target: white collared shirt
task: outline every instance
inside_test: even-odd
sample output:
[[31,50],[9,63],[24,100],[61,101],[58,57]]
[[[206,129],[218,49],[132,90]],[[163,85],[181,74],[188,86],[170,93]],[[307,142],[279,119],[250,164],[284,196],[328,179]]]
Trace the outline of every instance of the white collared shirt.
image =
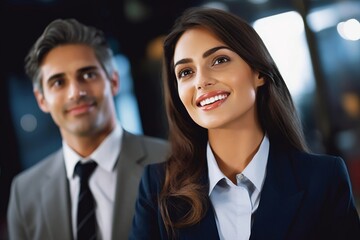
[[252,215],[257,209],[259,204],[261,191],[265,177],[269,151],[269,141],[267,136],[265,135],[257,152],[253,158],[243,171],[243,172],[236,175],[237,181],[237,186],[222,173],[219,168],[213,153],[209,144],[207,146],[207,157],[209,181],[209,196],[215,211],[215,217],[220,239],[223,240],[248,240],[251,232],[252,219]]
[[89,186],[96,202],[97,207],[95,212],[101,238],[102,239],[111,239],[113,212],[115,200],[115,193],[117,173],[114,169],[121,149],[121,145],[123,130],[118,123],[114,130],[106,137],[98,148],[89,156],[84,159],[80,156],[63,141],[63,149],[66,169],[70,187],[72,223],[72,226],[74,238],[76,240],[76,221],[78,196],[80,189],[79,177],[73,173],[75,166],[80,159],[84,162],[91,159],[97,163],[98,165],[89,180]]

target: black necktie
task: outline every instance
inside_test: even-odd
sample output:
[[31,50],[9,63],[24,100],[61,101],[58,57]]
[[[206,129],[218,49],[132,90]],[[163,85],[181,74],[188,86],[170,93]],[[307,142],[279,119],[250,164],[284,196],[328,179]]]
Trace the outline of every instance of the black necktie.
[[96,239],[96,226],[95,205],[93,196],[90,190],[88,182],[89,182],[89,178],[98,164],[92,161],[84,164],[78,162],[75,168],[75,172],[80,178],[80,189],[78,202],[77,225],[77,240],[92,240]]

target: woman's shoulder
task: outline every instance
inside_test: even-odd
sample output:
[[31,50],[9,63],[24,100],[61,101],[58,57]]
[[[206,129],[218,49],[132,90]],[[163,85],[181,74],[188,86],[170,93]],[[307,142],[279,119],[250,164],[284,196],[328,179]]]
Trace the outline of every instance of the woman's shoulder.
[[340,156],[332,155],[321,153],[316,153],[304,152],[296,150],[295,149],[292,153],[292,157],[294,161],[295,161],[299,164],[306,165],[313,165],[314,167],[318,166],[319,167],[324,167],[332,165],[341,165],[344,161]]
[[300,150],[293,146],[289,144],[285,144],[279,141],[272,141],[270,145],[270,155],[274,156],[277,159],[290,159],[293,164],[298,167],[304,166],[305,167],[321,167],[328,166],[334,164],[338,164],[344,162],[344,161],[340,156],[332,155],[324,153],[319,153],[308,151]]
[[148,164],[145,168],[142,177],[142,183],[154,190],[157,189],[156,191],[160,190],[163,184],[165,177],[165,171],[166,163],[164,162],[160,162],[162,163],[158,163]]
[[166,162],[161,162],[159,163],[155,163],[149,164],[145,167],[145,171],[149,172],[148,173],[159,177],[164,176],[165,172]]
[[312,153],[297,151],[292,151],[292,159],[293,165],[296,171],[300,172],[307,176],[308,180],[314,178],[318,180],[322,178],[329,179],[342,179],[345,181],[349,180],[348,170],[346,166],[345,162],[343,158],[339,156],[319,153]]

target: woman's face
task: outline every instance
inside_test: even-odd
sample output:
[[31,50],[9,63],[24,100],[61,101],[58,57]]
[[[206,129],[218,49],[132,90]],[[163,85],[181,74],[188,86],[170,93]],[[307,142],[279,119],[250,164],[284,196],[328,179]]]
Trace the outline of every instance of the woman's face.
[[210,130],[212,129],[246,128],[254,124],[257,120],[255,105],[256,94],[258,87],[264,84],[264,79],[259,77],[259,73],[252,70],[248,64],[236,53],[220,40],[211,32],[203,28],[198,27],[186,31],[179,39],[176,45],[174,55],[175,72],[178,85],[178,93],[181,100],[192,119],[199,125]]

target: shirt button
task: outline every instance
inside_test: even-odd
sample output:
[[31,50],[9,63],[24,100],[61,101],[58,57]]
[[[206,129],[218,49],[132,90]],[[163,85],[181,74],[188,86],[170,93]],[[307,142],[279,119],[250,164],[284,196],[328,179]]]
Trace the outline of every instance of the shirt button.
[[244,175],[243,174],[239,174],[236,176],[238,184],[237,185],[241,184],[244,180]]

